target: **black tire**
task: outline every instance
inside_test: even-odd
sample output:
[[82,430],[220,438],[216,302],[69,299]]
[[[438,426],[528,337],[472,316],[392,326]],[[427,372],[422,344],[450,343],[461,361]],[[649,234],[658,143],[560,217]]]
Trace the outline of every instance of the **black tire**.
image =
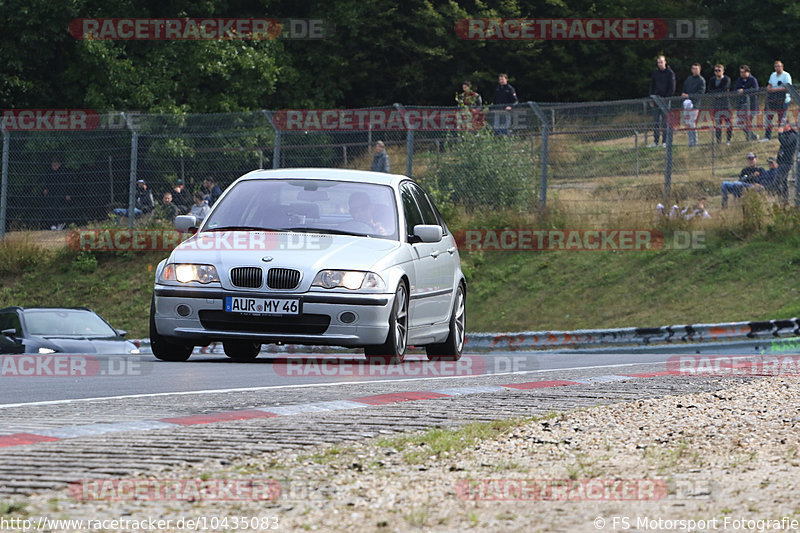
[[254,341],[249,341],[229,340],[222,343],[225,354],[230,358],[236,361],[250,361],[255,359],[259,355],[261,348],[261,343]]
[[426,346],[426,353],[429,360],[436,361],[452,361],[459,360],[462,354],[466,332],[465,328],[466,314],[466,301],[465,290],[463,284],[459,284],[454,301],[453,309],[451,314],[448,338],[443,343],[431,344]]
[[154,298],[151,300],[150,319],[149,325],[151,349],[155,358],[165,361],[180,362],[188,360],[192,353],[194,346],[190,344],[185,344],[171,338],[158,334],[155,323],[155,307]]
[[365,354],[369,363],[397,364],[403,361],[407,349],[408,333],[408,310],[409,302],[407,286],[402,281],[396,290],[393,308],[389,318],[389,330],[385,344],[365,347]]

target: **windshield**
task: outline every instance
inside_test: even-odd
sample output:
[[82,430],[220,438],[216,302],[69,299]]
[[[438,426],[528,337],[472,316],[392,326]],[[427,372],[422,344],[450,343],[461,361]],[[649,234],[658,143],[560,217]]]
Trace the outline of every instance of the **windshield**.
[[55,336],[112,337],[117,335],[115,331],[97,315],[92,312],[83,310],[53,309],[43,309],[39,310],[25,310],[24,315],[24,320],[30,335],[43,336]]
[[308,232],[360,235],[397,240],[397,212],[392,188],[384,185],[354,182],[304,179],[264,179],[241,181],[229,190],[206,220],[202,231],[241,229],[286,230]]

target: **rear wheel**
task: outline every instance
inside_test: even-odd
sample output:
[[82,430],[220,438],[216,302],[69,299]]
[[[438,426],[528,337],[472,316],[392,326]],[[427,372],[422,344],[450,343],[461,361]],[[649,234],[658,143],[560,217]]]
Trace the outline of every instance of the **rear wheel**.
[[237,361],[249,361],[254,359],[259,355],[261,348],[261,343],[253,341],[233,341],[223,341],[223,348],[226,355],[230,358]]
[[389,330],[385,344],[364,347],[367,360],[371,363],[386,363],[395,364],[403,361],[407,349],[408,331],[408,291],[404,282],[400,282],[395,295],[393,308],[389,318]]
[[465,303],[465,293],[464,286],[459,284],[455,297],[454,304],[450,320],[449,335],[447,339],[442,343],[433,344],[426,346],[426,352],[429,360],[456,360],[460,359],[462,353],[465,340],[465,318],[466,314]]
[[184,361],[188,360],[192,353],[193,345],[189,344],[184,344],[175,339],[158,334],[155,323],[155,306],[153,297],[151,303],[149,329],[150,329],[150,342],[153,355],[158,359],[166,361]]

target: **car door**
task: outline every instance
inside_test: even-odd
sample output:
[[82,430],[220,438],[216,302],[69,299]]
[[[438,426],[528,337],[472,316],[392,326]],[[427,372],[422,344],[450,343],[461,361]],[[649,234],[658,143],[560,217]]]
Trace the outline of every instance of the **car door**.
[[413,229],[415,225],[424,223],[411,183],[407,182],[402,185],[400,190],[405,222],[405,230],[412,252],[413,259],[412,263],[414,276],[411,280],[409,300],[409,319],[410,327],[420,326],[433,323],[435,320],[436,310],[430,296],[435,292],[438,279],[436,255],[437,245],[432,243],[413,242]]
[[437,243],[430,243],[431,247],[430,255],[434,258],[434,271],[436,277],[432,294],[426,295],[426,306],[431,307],[432,323],[447,321],[450,315],[453,284],[455,269],[455,253],[456,249],[451,237],[447,233],[446,227],[434,207],[428,195],[416,184],[412,184],[411,188],[421,213],[424,225],[437,225],[442,228],[443,238]]

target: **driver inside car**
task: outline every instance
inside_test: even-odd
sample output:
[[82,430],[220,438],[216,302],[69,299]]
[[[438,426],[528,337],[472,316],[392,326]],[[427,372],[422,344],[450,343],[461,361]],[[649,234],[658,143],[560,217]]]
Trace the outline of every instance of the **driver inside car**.
[[378,222],[374,219],[373,212],[374,207],[371,202],[368,194],[361,192],[355,192],[349,198],[349,210],[352,220],[346,224],[355,230],[362,231],[360,226],[365,225],[369,226],[371,232],[381,235],[388,235],[387,230]]

